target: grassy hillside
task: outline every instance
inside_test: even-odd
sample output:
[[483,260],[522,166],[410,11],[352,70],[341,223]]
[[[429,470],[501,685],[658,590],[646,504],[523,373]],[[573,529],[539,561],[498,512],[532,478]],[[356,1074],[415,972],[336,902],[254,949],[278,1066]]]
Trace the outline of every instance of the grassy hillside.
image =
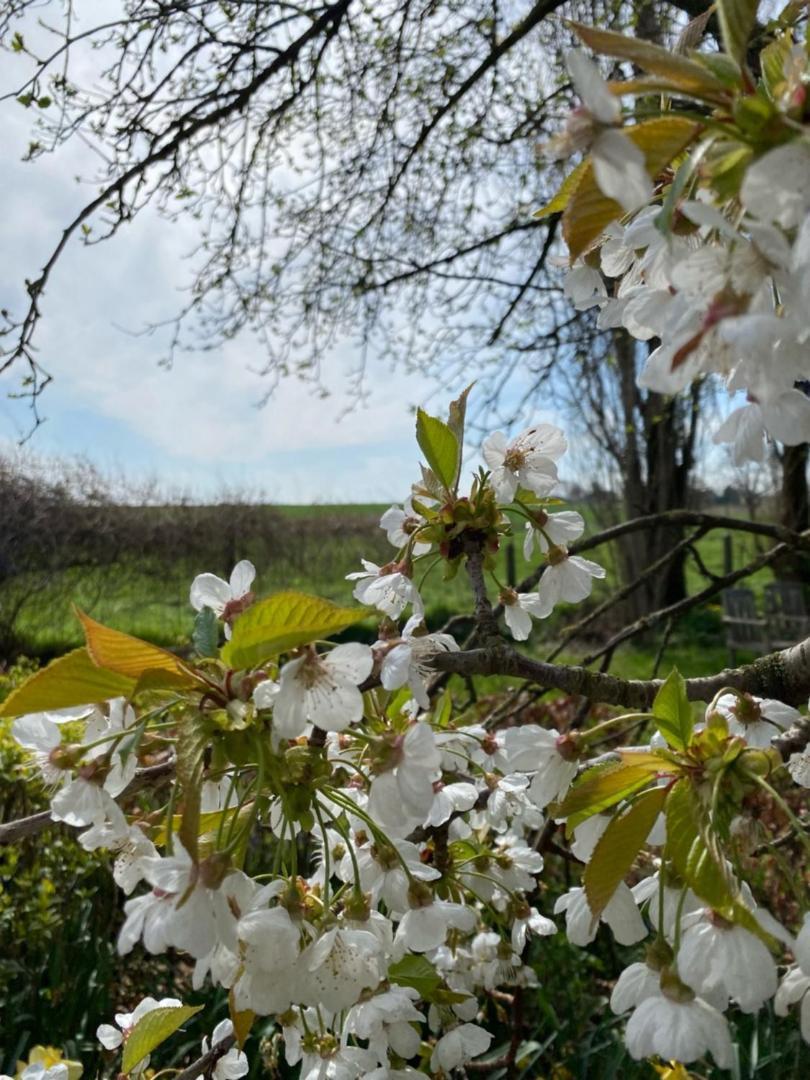
[[[187,602],[189,584],[197,572],[212,571],[226,577],[234,560],[251,557],[258,569],[256,588],[259,596],[285,588],[315,593],[343,603],[351,602],[351,583],[345,580],[346,573],[359,569],[362,556],[382,564],[394,554],[378,524],[384,505],[350,505],[282,506],[245,508],[189,507],[174,509],[176,534],[167,542],[164,534],[150,543],[148,531],[136,551],[123,549],[114,564],[94,569],[74,566],[30,577],[28,593],[15,626],[19,651],[44,656],[54,655],[81,643],[81,633],[71,610],[74,603],[101,621],[168,646],[181,646],[188,640],[193,614]],[[694,615],[673,636],[663,664],[675,663],[694,674],[722,667],[726,657],[719,625],[719,607]],[[444,582],[440,564],[427,577],[422,586],[430,627],[437,627],[453,614],[469,611],[469,591],[464,573]],[[655,639],[618,651],[611,670],[629,675],[649,675],[658,646]],[[564,609],[535,630],[532,649],[542,657],[572,614]],[[709,572],[722,573],[724,560],[723,535],[718,531],[699,541],[700,555]],[[156,526],[163,508],[120,508],[126,532]],[[588,553],[608,569],[606,581],[596,583],[594,603],[616,588],[617,576],[611,547]],[[740,566],[757,553],[756,539],[741,534],[732,535],[733,565]],[[519,582],[533,567],[522,558],[522,533],[513,541],[515,577]],[[689,591],[698,591],[706,582],[692,561],[688,569]],[[508,578],[506,544],[499,554],[497,576],[504,583]],[[757,592],[773,577],[766,569],[750,580]],[[599,529],[590,506],[579,505],[591,531]],[[17,591],[26,594],[26,579],[16,580]],[[422,574],[432,559],[418,566]],[[365,630],[373,634],[373,617]]]

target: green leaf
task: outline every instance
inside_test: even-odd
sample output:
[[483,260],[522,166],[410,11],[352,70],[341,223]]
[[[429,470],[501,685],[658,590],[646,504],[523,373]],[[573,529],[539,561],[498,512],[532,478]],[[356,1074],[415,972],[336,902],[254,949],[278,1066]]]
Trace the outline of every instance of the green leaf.
[[461,462],[461,449],[458,439],[449,426],[437,418],[430,416],[420,408],[417,412],[416,434],[418,443],[431,469],[441,482],[448,495],[453,493]]
[[201,794],[205,753],[211,742],[211,727],[201,713],[188,712],[180,721],[177,728],[176,755],[176,776],[184,798],[178,835],[193,862],[197,863],[201,817]]
[[538,210],[534,212],[532,216],[537,219],[542,219],[552,214],[564,211],[568,204],[588,164],[588,160],[586,159],[581,162],[567,175],[551,200]]
[[631,62],[646,72],[663,77],[682,92],[694,97],[725,101],[728,95],[725,86],[710,72],[694,61],[660,46],[636,37],[627,37],[618,33],[572,22],[573,28],[582,41],[596,53]]
[[451,402],[449,407],[448,426],[457,440],[459,449],[458,456],[458,467],[453,483],[454,490],[459,481],[462,462],[465,426],[467,398],[475,383],[470,383],[458,398]]
[[202,657],[214,657],[218,655],[219,624],[216,614],[210,607],[205,607],[196,615],[192,633],[192,643],[197,654]]
[[[592,163],[589,159],[563,215],[563,233],[573,261],[596,243],[610,223],[625,214],[619,203],[604,196],[596,183]],[[647,173],[654,178],[689,145],[699,130],[699,125],[687,118],[669,114],[622,129],[624,134],[644,152]]]
[[150,688],[156,689],[162,686],[170,688],[186,688],[198,685],[199,679],[195,672],[175,655],[169,651],[97,622],[79,609],[74,608],[85,633],[87,650],[93,661],[100,667],[137,681],[148,674],[150,678]]
[[144,1015],[131,1030],[125,1043],[122,1064],[122,1073],[129,1073],[150,1053],[181,1027],[182,1024],[202,1010],[204,1006],[189,1006],[159,1007]]
[[688,779],[682,777],[670,790],[666,804],[667,839],[664,852],[671,860],[677,872],[698,896],[719,912],[727,908],[733,903],[736,887],[721,853],[712,850],[717,844],[709,841],[710,835],[705,817],[705,813],[698,796]]
[[98,667],[91,658],[86,648],[81,648],[72,651],[54,661],[28,678],[22,685],[12,692],[0,708],[0,717],[26,714],[106,701],[113,697],[130,696],[135,686],[135,680]]
[[323,599],[292,591],[285,591],[269,597],[253,605],[235,621],[231,640],[224,646],[221,655],[224,662],[234,669],[254,667],[263,661],[282,652],[332,635],[365,618],[368,613],[362,608],[343,608]]
[[620,882],[624,880],[664,805],[667,795],[667,787],[660,786],[640,794],[628,809],[614,816],[601,836],[585,869],[583,882],[589,906],[594,916],[598,917],[609,902]]
[[417,990],[423,1000],[430,1001],[439,989],[442,983],[442,979],[436,969],[422,954],[408,954],[400,960],[391,965],[388,970],[388,980],[399,985],[411,987]]
[[748,42],[755,24],[760,0],[717,0],[716,7],[725,51],[735,60],[742,63],[745,58]]
[[677,750],[684,750],[688,745],[691,738],[694,724],[692,707],[687,695],[685,680],[674,667],[658,691],[652,705],[652,714],[657,721],[659,730],[670,746]]
[[763,82],[767,91],[773,100],[776,95],[777,88],[785,82],[785,64],[791,54],[791,44],[788,36],[780,36],[765,47],[760,53],[760,60]]
[[609,808],[645,787],[658,775],[670,773],[673,767],[660,756],[652,752],[623,755],[623,761],[587,770],[571,790],[556,811],[555,816],[568,818],[569,829],[591,816]]

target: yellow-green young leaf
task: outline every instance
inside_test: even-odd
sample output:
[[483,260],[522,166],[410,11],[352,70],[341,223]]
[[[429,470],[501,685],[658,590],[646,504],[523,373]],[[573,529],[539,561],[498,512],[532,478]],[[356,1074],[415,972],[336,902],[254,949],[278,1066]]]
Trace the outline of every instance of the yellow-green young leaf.
[[129,696],[135,688],[135,680],[98,667],[93,661],[84,647],[67,653],[32,675],[20,686],[12,692],[0,708],[0,716],[12,716],[102,702],[114,697]]
[[759,54],[763,82],[771,98],[775,97],[777,88],[785,82],[785,64],[791,54],[791,43],[788,35],[781,35],[764,48]]
[[125,1043],[122,1064],[122,1072],[126,1074],[131,1072],[143,1059],[173,1034],[189,1019],[202,1010],[203,1006],[177,1006],[171,1007],[163,1006],[155,1009],[141,1017],[132,1029]]
[[448,426],[457,440],[459,450],[457,471],[453,487],[457,485],[460,473],[463,453],[465,425],[467,398],[475,383],[470,383],[458,398],[451,402],[449,407]]
[[[620,762],[590,769],[583,774],[555,812],[556,816],[572,819],[576,817],[577,824],[595,814],[607,809],[646,786],[659,774],[668,772],[671,768],[665,760],[653,753],[637,756],[632,763]],[[571,820],[568,827],[573,827]]]
[[684,93],[699,98],[711,100],[725,100],[727,96],[725,85],[696,62],[650,42],[634,37],[627,37],[612,31],[604,30],[574,22],[572,26],[582,41],[598,54],[629,61],[650,74],[661,76]]
[[419,408],[417,412],[416,434],[418,444],[424,454],[428,464],[448,493],[453,493],[460,465],[461,449],[458,439],[449,426],[439,419],[429,415]]
[[[563,233],[569,249],[572,261],[589,249],[599,238],[610,223],[625,214],[619,203],[603,195],[596,182],[592,164],[589,159],[563,215]],[[668,114],[623,129],[624,134],[644,152],[647,171],[653,179],[679,154],[688,146],[700,129],[698,124],[686,118]]]
[[234,1033],[237,1045],[240,1050],[243,1048],[255,1019],[255,1013],[249,1010],[238,1011],[235,1004],[234,992],[230,989],[228,998],[229,1010],[229,1014],[233,1025]]
[[744,60],[749,39],[755,23],[760,0],[717,0],[716,7],[721,29],[722,40],[727,53],[740,63]]
[[194,862],[198,861],[199,840],[201,819],[201,793],[205,753],[211,741],[211,728],[201,713],[190,712],[183,716],[177,726],[176,757],[176,776],[182,792],[183,805],[178,836]]
[[670,746],[677,750],[683,750],[690,742],[694,724],[691,704],[687,696],[685,680],[674,667],[658,691],[652,705],[652,715],[656,719],[658,728]]
[[666,787],[657,787],[639,795],[628,809],[614,816],[601,836],[585,869],[583,882],[588,903],[594,918],[600,915],[629,871],[635,858],[646,839],[664,805],[667,795]]
[[149,673],[152,689],[157,688],[157,683],[174,688],[191,687],[198,681],[193,671],[176,656],[168,651],[125,633],[103,625],[76,607],[76,612],[85,633],[87,652],[98,666],[135,680]]
[[366,617],[367,612],[360,608],[343,608],[323,599],[292,591],[285,591],[269,597],[252,606],[234,622],[232,639],[224,646],[221,655],[223,661],[235,670],[252,667],[279,653],[335,634]]
[[709,835],[705,812],[697,793],[687,778],[681,778],[670,790],[666,803],[667,838],[665,848],[665,856],[671,860],[677,872],[699,897],[712,907],[718,910],[728,907],[734,900],[734,885],[724,861],[711,850],[707,839]]
[[533,213],[533,218],[542,219],[552,214],[564,211],[568,204],[588,164],[589,160],[585,159],[576,166],[564,179],[553,198],[541,208]]

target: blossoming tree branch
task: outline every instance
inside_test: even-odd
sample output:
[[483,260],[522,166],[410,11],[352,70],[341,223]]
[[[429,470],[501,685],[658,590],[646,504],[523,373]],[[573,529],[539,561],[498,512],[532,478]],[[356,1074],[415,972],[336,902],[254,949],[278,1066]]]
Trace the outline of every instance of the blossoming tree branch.
[[[711,677],[632,681],[525,652],[536,622],[586,599],[604,567],[583,555],[623,532],[661,524],[657,518],[624,523],[597,537],[583,538],[584,521],[554,494],[567,439],[550,423],[484,441],[484,467],[471,475],[463,465],[466,390],[443,419],[418,411],[416,433],[423,462],[409,499],[380,519],[392,547],[392,562],[349,573],[356,605],[344,607],[293,591],[257,598],[254,566],[240,561],[228,581],[203,573],[192,583],[193,653],[185,659],[79,615],[87,645],[51,663],[12,693],[0,710],[52,791],[49,813],[0,827],[5,843],[59,821],[76,829],[81,846],[114,853],[114,877],[126,897],[118,949],[182,953],[194,962],[193,984],[225,987],[231,1014],[204,1039],[200,1059],[179,1075],[235,1080],[249,1071],[243,1046],[257,1018],[273,1018],[288,1062],[305,1078],[393,1078],[515,1068],[521,1051],[520,999],[542,976],[542,942],[528,965],[529,940],[559,933],[582,949],[603,933],[638,951],[613,988],[609,1008],[626,1017],[625,1042],[632,1057],[730,1067],[734,1057],[729,1012],[755,1013],[771,1001],[780,1016],[800,1004],[801,1035],[810,1042],[810,915],[783,926],[747,883],[739,841],[749,832],[752,795],[766,794],[800,843],[810,843],[785,791],[810,785],[810,726],[799,710],[810,694],[810,642]],[[740,457],[761,455],[766,437],[789,443],[810,439],[810,364],[805,295],[810,287],[810,144],[806,122],[809,67],[803,5],[790,5],[751,42],[757,4],[720,0],[724,52],[676,52],[593,28],[575,28],[587,47],[638,69],[626,82],[606,83],[585,52],[566,58],[582,102],[548,153],[584,155],[544,213],[560,213],[572,261],[566,288],[576,306],[598,306],[601,326],[622,326],[641,341],[659,340],[641,377],[647,385],[675,394],[696,378],[716,378],[747,398],[715,432]],[[452,676],[503,675],[618,707],[603,719],[559,731],[541,726],[521,702],[483,717],[458,701]],[[114,1074],[143,1075],[152,1053],[200,1009],[174,999],[147,998],[97,1030]],[[469,579],[473,627],[463,645],[445,628],[426,627],[421,590],[429,574]],[[776,541],[749,566],[651,619],[671,618],[810,539],[779,528],[682,511],[682,525],[746,528]],[[545,911],[539,885],[551,841],[581,868],[581,880]],[[517,590],[496,580],[496,552],[517,529],[537,570]],[[492,1045],[493,1001],[512,1004],[514,1036],[501,1054]],[[372,614],[378,621],[375,645],[329,640]],[[30,1064],[28,1079],[67,1080],[72,1063]],[[259,834],[268,859],[256,868],[250,846]],[[566,641],[590,621],[587,615],[564,631]],[[631,625],[608,644],[607,652],[636,631]]]

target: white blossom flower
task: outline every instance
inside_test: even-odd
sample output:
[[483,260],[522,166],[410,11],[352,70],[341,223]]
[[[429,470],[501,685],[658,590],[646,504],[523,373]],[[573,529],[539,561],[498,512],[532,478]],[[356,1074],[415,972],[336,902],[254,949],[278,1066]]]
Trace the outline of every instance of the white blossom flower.
[[348,1008],[359,1000],[364,991],[375,989],[385,976],[385,962],[378,937],[369,931],[335,926],[307,946],[299,960],[301,975],[299,991],[301,1000],[306,1004],[324,1007],[336,1013]]
[[353,1006],[346,1016],[345,1030],[362,1039],[368,1040],[370,1050],[381,1064],[387,1064],[389,1049],[405,1060],[413,1057],[419,1052],[420,1033],[411,1024],[425,1021],[425,1017],[415,1006],[420,994],[414,988],[395,985]]
[[195,610],[200,611],[205,607],[210,608],[216,616],[224,621],[226,638],[231,636],[231,624],[236,616],[242,613],[252,602],[254,597],[251,588],[256,575],[255,566],[248,560],[242,560],[235,565],[228,582],[211,573],[204,573],[197,576],[192,583],[189,596],[190,604]]
[[44,782],[48,785],[58,783],[65,775],[64,768],[55,762],[54,752],[61,744],[62,736],[58,725],[45,713],[32,713],[17,718],[12,724],[11,733],[16,742],[29,752]]
[[492,1035],[479,1025],[464,1023],[450,1030],[439,1039],[433,1050],[430,1061],[431,1071],[441,1070],[448,1074],[488,1050],[492,1040]]
[[543,423],[524,431],[509,444],[501,431],[495,432],[484,441],[482,450],[485,461],[491,472],[491,482],[499,502],[510,503],[521,486],[542,497],[550,493],[558,480],[556,463],[567,449],[567,442],[561,430],[551,424]]
[[717,1010],[699,998],[688,999],[685,994],[680,995],[684,1000],[677,999],[660,990],[657,994],[645,997],[634,1011],[627,1025],[625,1040],[628,1051],[634,1059],[639,1060],[657,1055],[667,1060],[676,1060],[687,1064],[710,1052],[719,1068],[729,1068],[732,1060],[732,1045],[726,1018]]
[[657,995],[660,991],[660,971],[650,967],[647,963],[637,962],[630,965],[622,971],[611,993],[610,1002],[611,1009],[615,1014],[620,1014],[636,1007],[648,997]]
[[[356,860],[360,876],[360,885],[364,892],[369,892],[374,902],[383,900],[390,912],[401,914],[408,909],[408,890],[412,879],[424,881],[436,880],[441,877],[440,871],[421,860],[419,850],[415,844],[405,840],[392,838],[390,847],[378,843],[365,845],[356,851]],[[353,881],[353,862],[347,853],[340,862],[339,873],[341,880]]]
[[542,553],[546,554],[551,546],[564,548],[582,535],[585,525],[583,516],[575,511],[566,511],[550,514],[540,511],[533,511],[534,522],[526,522],[523,549],[525,560],[531,559],[535,544]]
[[[396,506],[390,507],[382,516],[379,523],[381,528],[385,531],[389,541],[396,549],[402,549],[410,542],[413,534],[420,527],[426,523],[413,507],[411,499],[407,498],[402,507]],[[412,544],[411,552],[413,556],[417,557],[428,552],[432,545],[424,542],[417,541]]]
[[369,794],[368,812],[387,829],[391,835],[404,835],[423,822],[430,811],[434,796],[434,781],[439,778],[441,759],[431,728],[423,721],[410,726],[403,736],[398,736],[389,747],[389,767],[374,777]]
[[273,700],[273,728],[275,733],[284,738],[294,738],[303,733],[310,722],[325,731],[340,731],[363,718],[363,698],[358,686],[372,673],[373,657],[370,647],[361,643],[351,642],[337,646],[327,654],[319,654],[311,647],[303,655],[286,663],[280,671],[279,689]]
[[503,606],[505,622],[513,638],[518,641],[527,640],[530,635],[532,627],[532,614],[536,614],[538,610],[538,594],[534,592],[522,594],[511,588],[506,588],[501,591],[499,599]]
[[[246,1054],[233,1045],[227,1052],[218,1059],[210,1075],[215,1080],[239,1080],[249,1072],[249,1065]],[[212,1035],[210,1045],[207,1038],[202,1039],[202,1055],[207,1054],[210,1049],[234,1034],[233,1022],[229,1019],[225,1019],[217,1024]],[[209,1074],[201,1074],[196,1080],[206,1080]]]
[[533,778],[529,790],[529,798],[540,809],[563,797],[577,773],[578,761],[569,737],[560,735],[555,729],[547,729],[531,724],[509,729],[505,734],[505,750],[511,771],[533,773]]
[[386,653],[381,665],[380,679],[384,689],[393,690],[408,685],[420,708],[429,709],[430,701],[427,691],[427,684],[435,673],[430,665],[431,658],[438,653],[458,651],[459,646],[450,634],[418,632],[425,630],[422,615],[412,615],[403,629],[401,642]]
[[296,976],[300,955],[301,930],[283,906],[269,908],[258,907],[242,915],[237,925],[237,936],[244,969],[233,989],[238,1009],[249,1009],[261,1015],[280,1013],[289,1008],[297,993]]
[[758,1011],[766,1001],[776,993],[778,982],[776,964],[766,945],[746,928],[725,922],[708,909],[686,917],[683,921],[681,942],[678,954],[678,970],[681,980],[705,1000],[721,1011],[726,1011],[730,999],[734,1000],[743,1012],[750,1013]]
[[[158,1000],[148,995],[136,1007],[131,1013],[120,1013],[115,1015],[115,1026],[104,1023],[97,1028],[96,1037],[104,1048],[108,1050],[119,1049],[128,1038],[132,1030],[143,1017],[158,1008],[168,1008],[181,1007],[183,1002],[174,998],[165,998]],[[139,1063],[139,1072],[145,1071],[148,1064],[148,1059]]]
[[536,605],[531,609],[536,618],[544,618],[550,615],[556,605],[562,602],[577,603],[590,595],[594,578],[601,579],[606,576],[605,568],[581,556],[570,555],[560,547],[549,550],[549,564],[545,569],[538,584]]
[[376,608],[393,619],[398,619],[407,605],[411,603],[414,615],[424,615],[424,604],[412,579],[399,564],[392,564],[382,567],[362,558],[364,570],[350,573],[345,578],[357,582],[353,592],[354,597],[362,604]]
[[556,900],[554,914],[564,911],[566,916],[566,934],[571,943],[582,947],[594,941],[600,920],[608,925],[618,943],[624,945],[633,945],[647,936],[648,931],[631,891],[622,881],[597,920],[591,912],[584,889],[577,887],[572,888]]
[[539,936],[548,936],[557,932],[557,926],[552,920],[542,915],[536,908],[527,906],[525,912],[521,910],[512,923],[511,940],[512,948],[516,954],[520,955],[523,951],[530,933]]
[[466,782],[457,782],[446,784],[434,784],[434,797],[430,812],[424,823],[427,826],[438,826],[449,820],[453,813],[460,813],[471,809],[475,804],[478,798],[478,791],[474,784]]
[[[566,64],[573,83],[592,122],[590,149],[596,183],[604,195],[619,202],[625,211],[634,211],[647,204],[653,195],[653,185],[646,169],[644,154],[629,137],[617,129],[621,119],[621,106],[600,75],[597,67],[581,50],[574,50],[566,54]],[[586,126],[584,118],[581,114],[575,121],[581,131]]]
[[399,949],[401,956],[405,951],[418,952],[428,952],[444,944],[449,930],[453,928],[469,932],[474,928],[477,920],[476,912],[471,908],[463,904],[440,900],[435,900],[411,908],[402,916],[395,935],[395,944]]
[[769,747],[772,738],[791,726],[801,717],[798,710],[773,699],[762,699],[746,693],[728,693],[720,696],[713,708],[725,718],[730,734],[742,737],[749,746],[765,749]]

